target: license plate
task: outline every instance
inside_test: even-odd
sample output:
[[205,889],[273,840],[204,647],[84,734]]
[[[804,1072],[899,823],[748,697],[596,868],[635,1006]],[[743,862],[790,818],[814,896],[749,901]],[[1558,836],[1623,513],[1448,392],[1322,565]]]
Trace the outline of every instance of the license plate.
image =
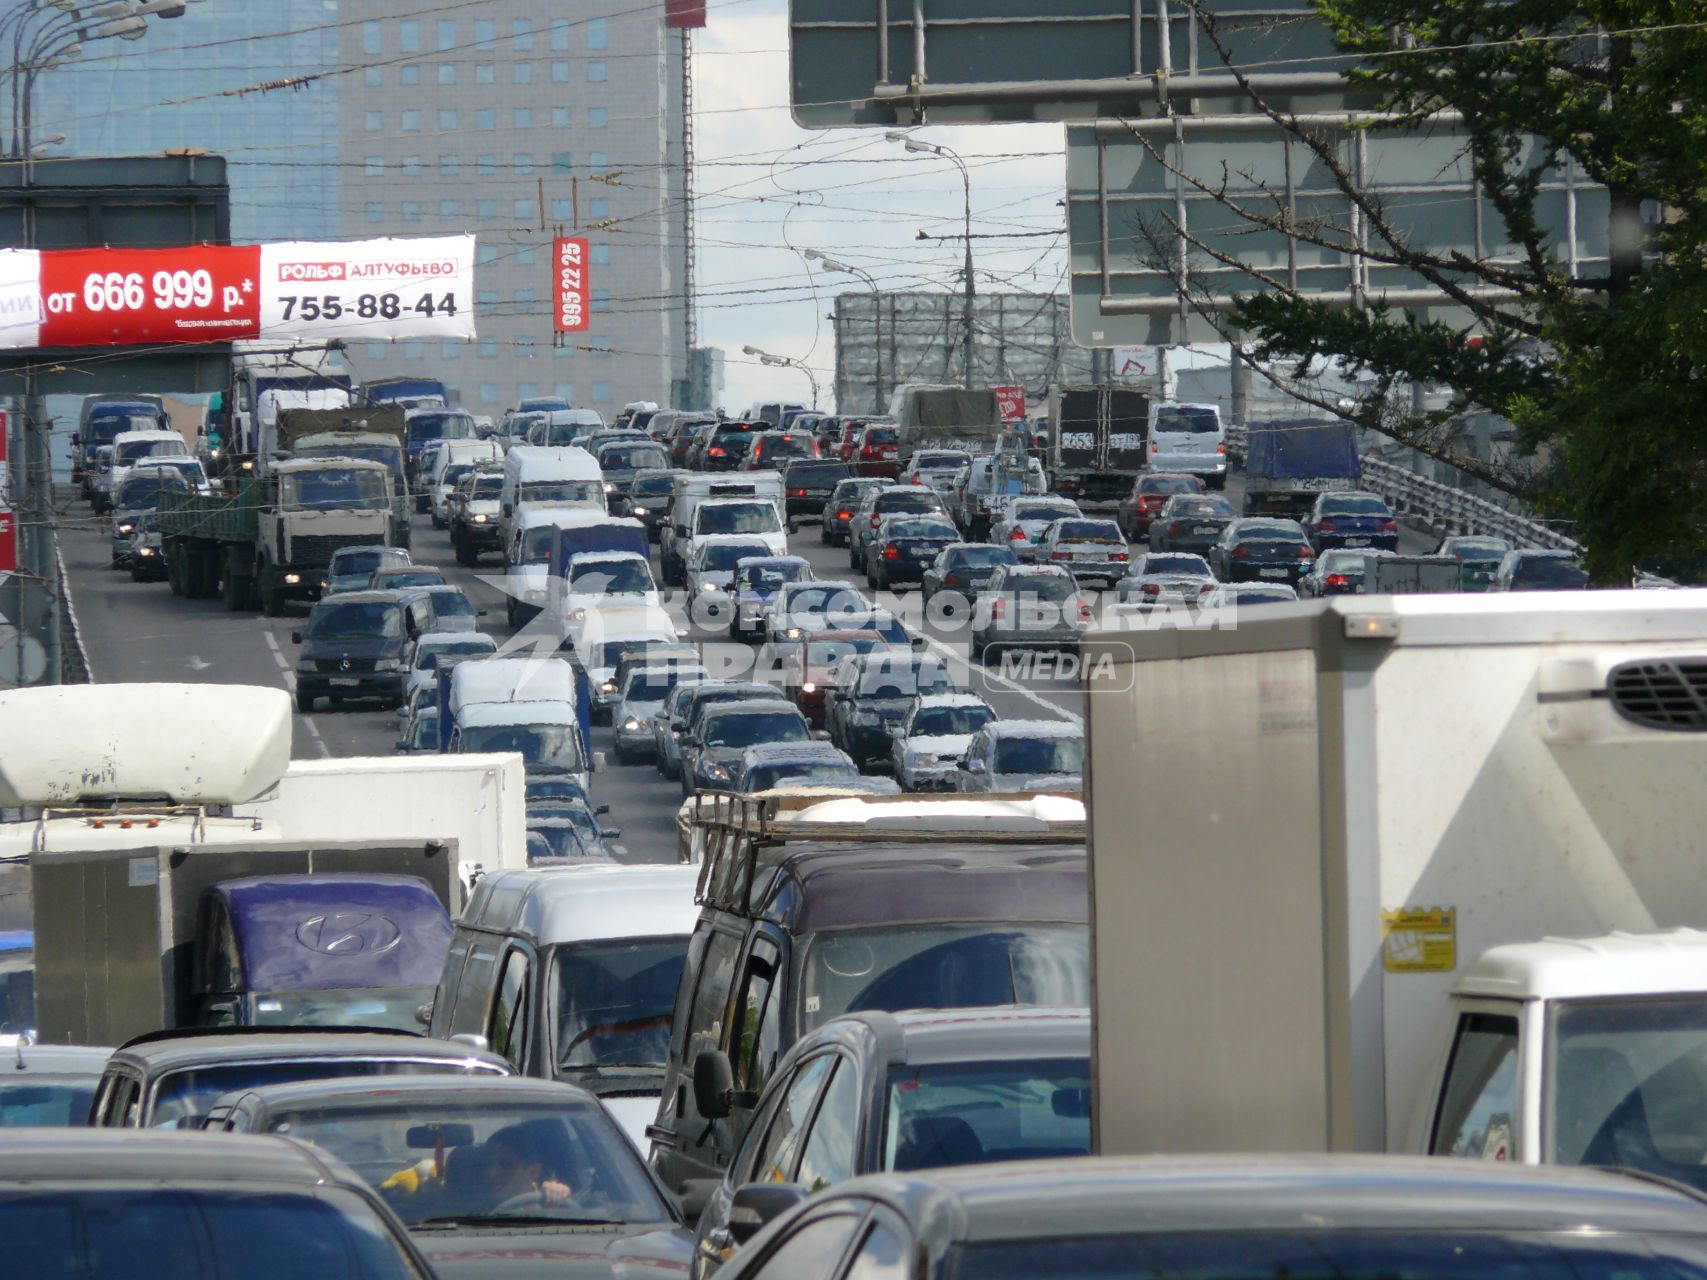
[[332,687],[357,687],[360,682],[357,678],[340,677],[338,678],[332,678],[329,682]]
[[1103,558],[1093,552],[1076,552],[1074,555],[1075,562],[1086,563],[1091,563],[1100,561]]
[[1197,536],[1210,536],[1217,535],[1220,531],[1217,526],[1207,525],[1194,526],[1193,533]]
[[1259,576],[1266,578],[1283,578],[1287,576],[1287,570],[1283,568],[1263,568],[1259,570]]
[[1364,547],[1370,545],[1372,539],[1367,537],[1349,537],[1344,540],[1344,545],[1348,547]]

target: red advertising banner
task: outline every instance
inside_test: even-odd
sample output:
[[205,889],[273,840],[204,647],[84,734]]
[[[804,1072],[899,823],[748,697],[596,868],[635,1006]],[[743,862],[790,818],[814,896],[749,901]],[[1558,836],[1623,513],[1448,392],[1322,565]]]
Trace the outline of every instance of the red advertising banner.
[[8,508],[0,507],[0,573],[16,572],[17,567],[17,543],[14,511]]
[[155,250],[76,250],[41,254],[41,293],[43,305],[40,346],[65,347],[223,341],[260,336],[259,247],[198,246]]
[[1004,419],[1011,421],[1024,418],[1026,413],[1026,395],[1023,386],[1013,386],[1009,385],[991,388],[997,399],[999,409]]
[[665,0],[665,27],[674,29],[689,28],[704,28],[707,24],[707,7],[706,0]]
[[586,238],[557,238],[554,242],[553,265],[555,299],[555,330],[561,333],[585,332],[590,326],[590,290],[588,280],[589,243]]

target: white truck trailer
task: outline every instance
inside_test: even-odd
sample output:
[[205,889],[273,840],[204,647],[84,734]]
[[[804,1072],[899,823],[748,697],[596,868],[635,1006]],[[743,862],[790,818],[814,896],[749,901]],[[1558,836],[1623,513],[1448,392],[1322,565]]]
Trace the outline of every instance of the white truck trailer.
[[1084,641],[1091,824],[1096,1146],[1102,1153],[1272,1151],[1425,1151],[1508,1160],[1630,1164],[1707,1185],[1707,934],[1707,888],[1698,843],[1707,814],[1707,592],[1613,592],[1355,597],[1240,613],[1236,625],[1097,634]]

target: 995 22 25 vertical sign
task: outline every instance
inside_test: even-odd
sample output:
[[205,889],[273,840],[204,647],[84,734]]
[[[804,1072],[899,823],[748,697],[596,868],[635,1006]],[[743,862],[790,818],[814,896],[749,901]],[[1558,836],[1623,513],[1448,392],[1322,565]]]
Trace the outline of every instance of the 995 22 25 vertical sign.
[[589,328],[590,294],[588,275],[589,246],[586,238],[557,238],[554,243],[553,266],[556,303],[555,330],[561,333],[585,332]]

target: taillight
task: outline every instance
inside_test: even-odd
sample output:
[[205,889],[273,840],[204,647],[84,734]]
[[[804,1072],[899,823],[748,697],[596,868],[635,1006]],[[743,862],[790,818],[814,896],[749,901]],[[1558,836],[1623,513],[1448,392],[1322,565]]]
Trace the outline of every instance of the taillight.
[[1380,526],[1380,532],[1385,533],[1397,533],[1397,524],[1396,519],[1389,518],[1383,521]]
[[1249,558],[1249,548],[1242,544],[1235,546],[1230,553],[1233,558],[1244,559]]
[[1010,542],[1017,541],[1027,541],[1027,536],[1022,526],[1016,526],[1010,531],[1009,538]]
[[1159,443],[1152,441],[1150,445],[1150,452],[1153,454],[1159,454]]
[[890,543],[885,546],[883,553],[883,557],[888,560],[894,560],[900,558],[900,551],[898,545],[894,543]]
[[1078,605],[1078,616],[1080,621],[1089,621],[1092,615],[1089,604],[1081,599]]
[[1129,553],[1125,551],[1117,551],[1112,554],[1112,559],[1117,562],[1127,562],[1129,559]]
[[1323,533],[1333,533],[1337,532],[1337,525],[1332,519],[1324,518],[1318,524],[1318,532]]
[[1299,546],[1298,553],[1299,560],[1314,560],[1314,551],[1307,545]]
[[795,488],[795,496],[803,497],[806,496],[806,492],[805,488]]
[[1176,536],[1180,535],[1184,527],[1183,521],[1175,521],[1169,527],[1169,535]]
[[1217,444],[1217,455],[1224,456],[1226,452],[1225,444]]
[[711,456],[724,456],[725,451],[722,447],[714,446],[708,449],[708,454]]
[[1160,584],[1152,582],[1143,582],[1140,587],[1141,594],[1148,596],[1158,596],[1162,593]]
[[991,613],[992,620],[1003,618],[1005,611],[1005,602],[999,597],[992,602]]
[[837,511],[837,518],[843,520],[851,520],[851,512],[844,510]]
[[1051,560],[1063,561],[1071,559],[1072,553],[1062,550],[1056,550],[1051,553]]
[[880,522],[880,516],[874,513],[870,517],[870,525],[873,529],[877,528]]
[[1331,587],[1343,587],[1348,585],[1349,580],[1347,575],[1342,574],[1328,574],[1324,580],[1324,585]]
[[944,585],[951,586],[957,586],[961,585],[961,579],[959,575],[951,572],[945,575],[944,580]]

